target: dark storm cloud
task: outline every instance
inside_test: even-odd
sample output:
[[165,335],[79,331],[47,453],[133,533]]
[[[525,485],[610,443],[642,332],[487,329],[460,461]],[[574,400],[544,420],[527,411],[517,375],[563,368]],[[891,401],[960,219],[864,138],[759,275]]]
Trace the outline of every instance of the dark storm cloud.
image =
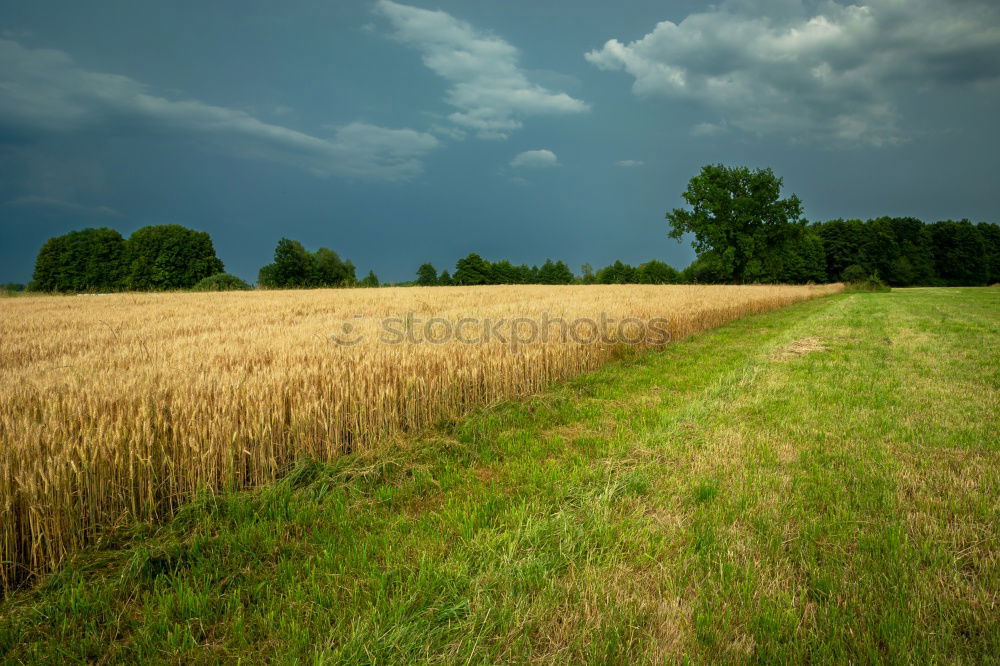
[[588,61],[604,70],[622,70],[634,77],[633,91],[639,95],[693,99],[716,113],[723,124],[702,123],[695,132],[703,135],[713,127],[734,127],[751,133],[784,135],[794,139],[824,142],[885,144],[907,138],[906,118],[898,103],[900,94],[911,89],[993,82],[1000,76],[1000,8],[993,3],[967,1],[951,3],[929,0],[868,0],[860,4],[772,2],[781,12],[761,12],[767,4],[744,2],[728,4],[714,10],[692,14],[679,22],[663,21],[641,39],[626,44],[616,38],[585,55]]
[[594,0],[355,0],[246,3],[241,0],[159,3],[0,0],[0,281],[28,281],[37,250],[49,237],[87,226],[111,226],[126,234],[146,224],[178,223],[210,232],[227,269],[252,281],[282,235],[333,249],[389,281],[408,280],[425,260],[448,270],[466,252],[532,264],[562,258],[574,268],[661,259],[682,269],[694,257],[689,244],[667,238],[664,211],[684,204],[678,193],[702,165],[716,162],[773,168],[804,201],[809,219],[889,215],[1000,220],[995,187],[1000,168],[998,141],[1000,5],[979,0],[860,0],[839,2],[791,0],[633,0],[625,4]]

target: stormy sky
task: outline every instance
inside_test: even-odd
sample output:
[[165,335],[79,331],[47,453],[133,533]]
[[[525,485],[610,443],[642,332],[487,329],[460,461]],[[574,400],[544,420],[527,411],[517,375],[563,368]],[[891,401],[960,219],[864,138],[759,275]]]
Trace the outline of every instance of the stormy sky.
[[803,201],[809,219],[911,215],[929,221],[947,218],[1000,222],[1000,128],[1000,4],[989,0],[859,0],[859,4],[789,0],[733,0],[712,5],[703,2],[483,0],[325,0],[166,2],[139,0],[4,2],[0,5],[0,281],[28,282],[38,247],[50,236],[89,226],[109,226],[126,234],[143,225],[177,223],[210,232],[227,270],[252,281],[282,235],[300,240],[310,249],[327,246],[387,281],[409,280],[425,260],[447,269],[468,251],[528,264],[561,258],[573,267],[662,259],[681,269],[694,257],[689,245],[668,239],[664,217],[701,165],[718,162],[772,168]]

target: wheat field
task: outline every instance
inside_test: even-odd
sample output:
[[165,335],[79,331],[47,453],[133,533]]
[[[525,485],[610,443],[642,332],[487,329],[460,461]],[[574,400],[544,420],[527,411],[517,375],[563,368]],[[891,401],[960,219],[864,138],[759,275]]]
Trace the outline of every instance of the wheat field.
[[[43,296],[0,299],[0,579],[3,589],[57,566],[66,556],[118,524],[163,519],[195,491],[251,487],[273,480],[296,458],[308,456],[323,460],[378,444],[480,406],[529,394],[556,380],[598,367],[628,347],[663,344],[744,316],[839,291],[843,286],[601,286],[526,286]],[[594,328],[602,318],[658,321],[656,337],[633,321],[630,328]],[[567,335],[557,322],[543,340],[536,322],[560,320],[577,327]],[[459,340],[444,334],[465,317]]]

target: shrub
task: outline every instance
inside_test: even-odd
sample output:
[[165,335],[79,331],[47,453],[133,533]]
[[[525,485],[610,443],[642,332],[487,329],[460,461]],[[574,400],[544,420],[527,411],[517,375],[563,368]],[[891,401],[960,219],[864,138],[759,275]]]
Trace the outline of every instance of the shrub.
[[250,290],[250,285],[241,279],[233,275],[226,273],[217,273],[201,280],[192,287],[192,291],[217,291]]
[[888,292],[892,289],[884,282],[876,276],[872,275],[860,280],[847,282],[845,285],[845,291],[864,292]]
[[864,268],[857,264],[853,264],[846,267],[841,274],[841,280],[846,283],[858,283],[863,282],[869,278],[869,273]]

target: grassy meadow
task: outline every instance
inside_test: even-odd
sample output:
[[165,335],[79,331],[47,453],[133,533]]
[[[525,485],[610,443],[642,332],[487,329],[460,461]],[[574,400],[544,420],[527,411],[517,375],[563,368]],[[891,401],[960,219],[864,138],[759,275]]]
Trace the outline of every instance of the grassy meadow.
[[995,663],[1000,646],[1000,288],[968,288],[837,294],[739,318],[658,349],[630,353],[515,400],[488,400],[471,414],[444,413],[415,432],[337,454],[327,462],[302,460],[278,482],[253,490],[200,494],[159,527],[136,522],[78,553],[34,588],[13,593],[0,606],[0,659],[10,661],[176,662],[450,663],[877,662]]

